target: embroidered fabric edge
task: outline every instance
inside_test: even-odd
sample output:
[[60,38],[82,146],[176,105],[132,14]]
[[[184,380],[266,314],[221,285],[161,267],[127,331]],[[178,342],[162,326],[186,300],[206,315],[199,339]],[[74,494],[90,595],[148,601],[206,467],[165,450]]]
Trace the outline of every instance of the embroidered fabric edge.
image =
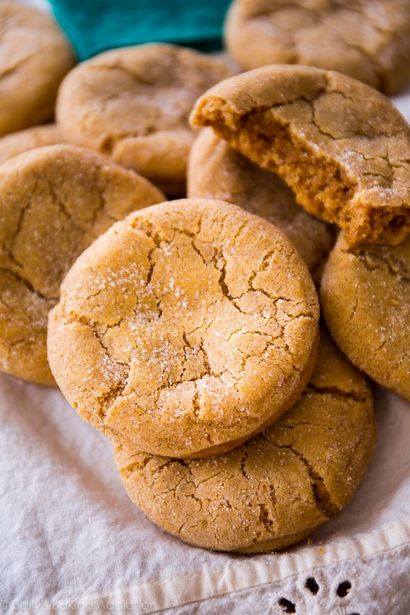
[[254,558],[229,563],[222,567],[205,570],[201,572],[176,578],[164,574],[148,582],[113,589],[104,593],[83,595],[77,598],[45,602],[17,611],[26,615],[101,615],[111,612],[117,615],[145,615],[159,611],[209,599],[271,583],[276,583],[313,569],[322,569],[334,564],[381,554],[403,545],[410,544],[410,518],[380,528],[371,532],[358,534],[354,537],[342,537],[331,544],[304,547],[296,552],[281,553],[278,557],[273,556],[271,561],[259,561]]

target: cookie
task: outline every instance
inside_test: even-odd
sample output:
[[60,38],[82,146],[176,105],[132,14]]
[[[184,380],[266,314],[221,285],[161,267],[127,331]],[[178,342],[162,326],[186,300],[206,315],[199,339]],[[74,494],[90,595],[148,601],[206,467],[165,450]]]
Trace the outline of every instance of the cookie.
[[297,205],[293,193],[277,175],[262,169],[231,148],[225,141],[219,139],[210,128],[205,128],[194,142],[190,155],[187,180],[188,186],[188,197],[211,198],[223,200],[237,205],[266,219],[280,228],[297,248],[299,253],[306,263],[314,278],[319,277],[322,266],[333,243],[333,233],[331,228],[308,214]]
[[2,135],[47,121],[52,118],[57,91],[60,83],[74,63],[74,57],[70,46],[50,15],[45,12],[13,2],[0,2],[0,11],[1,51],[0,56],[0,135]]
[[352,362],[383,386],[391,389],[410,401],[410,237],[397,247],[379,246],[369,249],[350,250],[342,233],[325,267],[321,290],[321,297],[324,315],[333,337]]
[[0,138],[0,164],[11,158],[23,153],[40,147],[62,143],[63,139],[57,126],[53,124],[49,124],[30,128],[4,136]]
[[371,393],[363,377],[341,354],[325,335],[321,335],[319,360],[310,382],[297,404],[270,427],[235,450],[218,457],[187,461],[150,455],[128,447],[118,446],[116,450],[117,465],[129,497],[158,526],[188,543],[209,549],[248,553],[265,552],[286,547],[301,540],[341,510],[353,495],[361,479],[373,449],[375,433]]
[[162,194],[146,180],[90,151],[66,145],[55,145],[34,150],[11,159],[0,166],[0,370],[40,384],[54,384],[47,362],[46,349],[47,312],[58,302],[60,282],[78,254],[113,223],[136,209],[162,200]]
[[305,265],[288,239],[271,224],[233,205],[214,200],[185,199],[158,205],[133,214],[114,226],[79,257],[62,284],[60,302],[49,315],[48,354],[53,374],[64,395],[81,416],[120,443],[127,443],[150,453],[179,457],[205,456],[231,449],[275,419],[293,404],[303,389],[314,366],[319,312],[315,288]]
[[80,65],[69,74],[62,84],[57,105],[57,116],[64,138],[71,142],[98,150],[124,166],[134,169],[160,186],[168,193],[184,193],[187,159],[194,136],[188,125],[188,116],[197,97],[213,84],[227,77],[231,72],[225,61],[189,49],[163,44],[148,44],[103,53]]
[[308,2],[304,0],[288,3],[276,0],[236,0],[232,5],[227,18],[225,32],[228,50],[240,65],[247,70],[270,64],[298,64],[311,65],[328,70],[335,70],[362,81],[387,94],[393,94],[410,80],[410,4],[408,0],[322,0],[318,2]]
[[410,129],[405,120],[386,97],[368,86],[341,74],[300,66],[268,66],[233,77],[215,86],[199,99],[192,114],[192,121],[195,126],[212,126],[218,134],[247,157],[266,169],[278,173],[295,192],[297,200],[309,212],[342,228],[349,245],[372,244],[398,244],[408,235],[410,227]]

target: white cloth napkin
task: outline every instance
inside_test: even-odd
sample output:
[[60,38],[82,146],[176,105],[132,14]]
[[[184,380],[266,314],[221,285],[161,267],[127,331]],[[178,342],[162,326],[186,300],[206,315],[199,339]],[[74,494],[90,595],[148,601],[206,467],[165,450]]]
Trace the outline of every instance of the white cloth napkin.
[[[114,467],[111,443],[78,417],[57,391],[23,383],[11,377],[0,375],[0,489],[1,493],[0,526],[0,613],[91,613],[147,613],[174,607],[172,613],[284,613],[277,601],[284,597],[297,605],[297,613],[338,613],[337,608],[351,608],[340,613],[405,615],[409,596],[410,558],[405,556],[410,534],[410,456],[408,438],[410,427],[410,406],[396,396],[382,392],[377,395],[378,440],[376,453],[358,493],[344,511],[315,534],[311,545],[298,546],[286,553],[255,556],[238,556],[209,552],[186,545],[161,531],[148,521],[127,498]],[[313,574],[321,588],[315,597],[302,584]],[[337,597],[335,584],[346,580],[353,585],[345,598]],[[264,611],[254,610],[258,604]]]

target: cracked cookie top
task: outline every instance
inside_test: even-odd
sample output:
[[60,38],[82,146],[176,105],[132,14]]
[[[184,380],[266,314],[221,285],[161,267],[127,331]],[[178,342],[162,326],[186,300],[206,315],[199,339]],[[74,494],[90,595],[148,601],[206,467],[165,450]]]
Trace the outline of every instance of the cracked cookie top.
[[288,239],[270,223],[230,204],[214,200],[186,199],[158,205],[133,214],[114,226],[79,257],[62,284],[60,302],[50,314],[48,334],[49,361],[54,375],[64,395],[81,416],[118,441],[152,453],[177,457],[206,456],[232,448],[275,419],[294,403],[307,381],[314,365],[319,311],[315,289],[307,268]]
[[2,135],[50,120],[54,112],[54,105],[59,84],[74,63],[74,57],[69,44],[50,15],[42,11],[13,2],[0,2],[0,9],[0,127],[0,135]]
[[116,450],[117,465],[129,496],[151,520],[163,529],[191,544],[210,549],[251,553],[283,548],[299,541],[342,509],[354,493],[363,474],[374,446],[374,422],[371,392],[363,377],[334,346],[326,335],[321,335],[319,359],[309,384],[297,404],[270,427],[235,450],[220,456],[201,460],[177,460],[141,453],[130,447],[118,446]]
[[53,380],[46,358],[46,335],[48,310],[58,301],[61,280],[79,253],[114,222],[136,209],[162,200],[163,195],[146,180],[92,152],[68,145],[56,145],[37,149],[14,158],[0,165],[0,369],[19,377],[43,384],[52,384]]
[[365,84],[338,73],[300,66],[271,66],[260,68],[228,79],[213,87],[198,100],[190,119],[195,126],[212,126],[219,135],[247,157],[261,166],[282,176],[295,193],[297,201],[311,213],[342,228],[350,245],[369,244],[398,244],[409,234],[410,226],[410,130],[406,121],[387,98]]
[[0,138],[0,164],[22,153],[41,147],[58,144],[64,142],[58,128],[55,124],[37,126],[7,135]]
[[164,44],[148,44],[103,53],[86,62],[82,63],[67,76],[61,87],[57,107],[58,122],[65,138],[71,142],[93,148],[111,156],[114,160],[137,171],[157,183],[167,192],[182,194],[185,180],[186,165],[193,134],[188,124],[188,116],[196,99],[210,86],[232,74],[225,61],[192,50]]
[[380,246],[370,249],[350,250],[342,233],[327,262],[322,280],[321,297],[325,319],[333,337],[352,362],[383,386],[391,389],[410,401],[410,237],[397,247]]
[[189,161],[187,181],[189,197],[210,198],[223,200],[238,205],[254,214],[261,216],[280,228],[297,248],[315,279],[319,278],[324,261],[333,243],[334,235],[330,227],[308,214],[297,204],[293,193],[279,176],[261,168],[230,147],[227,143],[216,136],[212,129],[206,128],[201,131],[192,148]]
[[270,64],[296,64],[313,65],[320,68],[338,71],[360,80],[387,94],[393,94],[408,82],[410,75],[410,3],[406,0],[304,0],[290,2],[282,0],[236,0],[232,5],[227,19],[225,32],[227,46],[231,54],[242,67],[247,70]]

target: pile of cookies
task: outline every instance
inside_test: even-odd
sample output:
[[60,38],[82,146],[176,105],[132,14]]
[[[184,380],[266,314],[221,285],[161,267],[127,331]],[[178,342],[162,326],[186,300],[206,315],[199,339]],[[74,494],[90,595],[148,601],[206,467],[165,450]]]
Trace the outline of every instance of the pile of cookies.
[[[114,442],[118,469],[131,500],[158,526],[191,544],[211,549],[248,553],[265,552],[295,544],[340,511],[353,496],[376,444],[372,394],[366,375],[410,401],[410,128],[384,94],[347,75],[309,66],[274,64],[235,75],[230,61],[170,45],[152,44],[106,52],[75,67],[69,47],[50,17],[8,2],[0,4],[0,21],[9,49],[0,87],[11,98],[0,116],[0,323],[0,370],[37,384],[57,385],[75,410]],[[241,7],[252,3],[236,2],[227,24],[233,54]],[[29,71],[35,96],[19,95]],[[36,125],[51,119],[55,108],[56,125]],[[21,37],[28,49],[15,48]],[[389,84],[401,81],[393,71]]]

